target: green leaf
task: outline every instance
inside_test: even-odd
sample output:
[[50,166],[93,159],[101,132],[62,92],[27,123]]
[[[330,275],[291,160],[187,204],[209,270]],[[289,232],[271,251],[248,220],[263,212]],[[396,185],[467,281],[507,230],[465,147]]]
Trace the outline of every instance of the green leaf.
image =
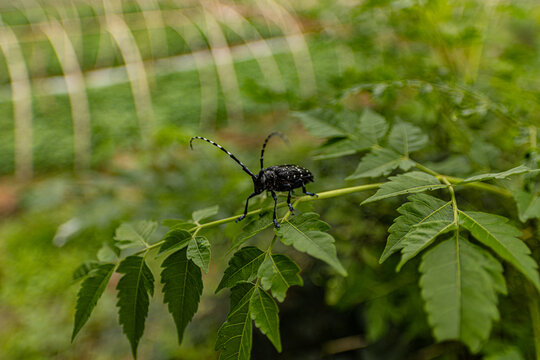
[[229,267],[225,270],[224,275],[216,290],[216,293],[222,289],[228,287],[234,287],[238,282],[245,281],[250,281],[254,279],[257,274],[259,267],[264,259],[265,253],[255,247],[249,246],[241,249],[235,253],[229,262]]
[[161,282],[163,285],[164,303],[168,304],[168,309],[172,316],[176,325],[178,338],[178,343],[181,344],[186,326],[192,319],[197,310],[203,288],[201,269],[192,261],[187,258],[188,249],[184,248],[168,256],[162,263]]
[[325,223],[318,220],[319,215],[314,213],[306,213],[292,218],[285,221],[277,231],[278,236],[285,245],[292,245],[301,252],[305,252],[314,257],[324,261],[330,265],[342,275],[346,277],[347,273],[337,257],[334,238],[329,234],[321,231],[327,231],[330,227]]
[[328,117],[330,114],[315,110],[317,111],[303,112],[296,112],[292,114],[297,117],[298,117],[306,129],[313,135],[317,137],[327,138],[330,137],[347,137],[347,132],[337,124]]
[[384,117],[373,111],[368,108],[366,108],[361,115],[358,128],[359,132],[363,137],[369,141],[371,145],[378,144],[379,140],[385,135],[388,129],[388,125]]
[[251,218],[247,224],[243,227],[241,232],[237,235],[232,245],[231,250],[233,250],[237,248],[249,239],[273,225],[272,218],[272,212],[269,211],[260,213],[259,216],[255,216]]
[[203,219],[208,218],[217,214],[219,210],[219,206],[215,204],[215,206],[210,207],[194,211],[192,214],[192,218],[194,222],[198,222]]
[[402,243],[402,257],[397,267],[398,272],[406,262],[415,256],[421,251],[431,244],[438,236],[444,233],[456,228],[453,220],[439,220],[437,221],[429,221],[414,225],[404,239]]
[[165,234],[163,239],[164,243],[161,246],[159,250],[158,255],[162,254],[165,252],[172,250],[179,250],[187,246],[192,237],[191,233],[185,230],[181,229],[173,228]]
[[104,243],[102,247],[98,250],[97,255],[98,260],[101,262],[116,262],[117,259],[118,261],[118,255],[113,248],[109,244],[105,243]]
[[278,314],[279,310],[277,305],[271,296],[258,286],[253,293],[250,302],[250,307],[251,317],[254,321],[256,326],[260,329],[263,334],[265,334],[272,343],[278,352],[281,352],[281,344],[279,330],[279,318]]
[[303,286],[303,281],[299,274],[300,270],[299,266],[288,257],[280,254],[276,254],[266,258],[259,268],[258,274],[258,278],[260,278],[261,286],[266,290],[271,290],[272,294],[277,300],[281,302],[285,299],[286,293],[289,287],[295,285]]
[[405,238],[414,230],[413,225],[434,221],[453,221],[453,212],[451,202],[447,202],[426,194],[415,194],[408,197],[408,202],[404,204],[397,210],[401,215],[395,219],[393,224],[389,229],[389,233],[386,246],[380,258],[380,263],[384,262],[389,256],[405,247],[404,242]]
[[72,278],[73,282],[76,282],[86,277],[92,270],[96,268],[100,265],[99,262],[95,261],[86,261],[76,268],[73,273]]
[[193,229],[197,227],[197,225],[192,222],[192,220],[187,221],[185,220],[171,219],[167,219],[162,221],[163,225],[168,227],[172,230],[173,229],[180,229],[189,230]]
[[521,231],[508,223],[508,219],[501,216],[479,212],[466,212],[460,211],[460,224],[471,232],[476,239],[492,249],[498,255],[510,263],[530,280],[540,292],[540,278],[537,270],[538,266],[536,262],[531,256],[531,252],[524,242],[517,237],[521,235]]
[[148,313],[149,301],[149,293],[152,297],[154,288],[154,278],[150,270],[141,256],[129,256],[122,261],[119,266],[117,272],[125,274],[119,281],[117,285],[118,295],[118,301],[116,305],[119,309],[119,322],[123,327],[123,331],[130,342],[133,356],[137,358],[137,347],[144,330],[145,322]]
[[197,236],[189,242],[187,250],[187,255],[188,259],[192,260],[197,266],[205,271],[207,274],[209,270],[210,254],[210,244],[206,237],[201,236]]
[[253,284],[239,284],[239,286],[234,287],[231,292],[231,308],[229,313],[225,322],[218,331],[217,339],[215,349],[222,350],[219,359],[222,360],[250,360],[252,341],[252,323],[250,311],[250,304],[254,289]]
[[363,157],[354,173],[347,177],[346,180],[349,180],[361,178],[372,177],[385,176],[391,173],[396,168],[400,167],[404,170],[409,170],[415,163],[409,159],[403,158],[403,156],[395,152],[395,151],[383,148],[378,148]]
[[101,264],[91,270],[86,278],[82,283],[78,295],[76,309],[74,326],[71,339],[72,342],[80,330],[88,320],[93,310],[104,291],[114,270],[115,266],[114,264]]
[[116,230],[115,237],[115,245],[124,253],[135,252],[145,248],[149,245],[149,241],[151,236],[157,227],[157,223],[152,221],[141,221],[134,224],[124,223],[119,226]]
[[420,268],[421,273],[420,284],[428,315],[428,320],[432,328],[437,341],[454,340],[459,340],[466,344],[472,352],[476,352],[481,348],[482,344],[489,336],[493,322],[499,319],[499,315],[497,307],[497,292],[506,294],[506,286],[502,273],[503,269],[500,263],[485,250],[461,238],[457,239],[453,238],[439,244],[425,253]]
[[470,177],[463,180],[458,184],[473,182],[490,180],[495,179],[505,179],[512,175],[517,175],[527,173],[538,172],[539,170],[534,170],[524,165],[521,165],[504,172],[496,173],[482,174]]
[[390,177],[388,182],[382,184],[374,195],[362,202],[362,205],[368,203],[395,196],[411,193],[416,193],[423,192],[427,190],[433,190],[446,187],[446,185],[440,183],[437,178],[424,172],[415,171]]
[[327,159],[340,157],[353,154],[370,148],[371,146],[367,141],[363,142],[346,138],[332,138],[318,149],[318,155],[314,156],[314,159],[317,160]]
[[420,128],[408,123],[402,122],[394,125],[390,133],[388,140],[391,147],[400,153],[406,156],[412,152],[422,149],[428,142],[428,138],[426,134],[424,134]]
[[532,193],[525,191],[520,190],[513,194],[517,205],[520,221],[524,222],[530,219],[540,218],[540,198],[538,193]]

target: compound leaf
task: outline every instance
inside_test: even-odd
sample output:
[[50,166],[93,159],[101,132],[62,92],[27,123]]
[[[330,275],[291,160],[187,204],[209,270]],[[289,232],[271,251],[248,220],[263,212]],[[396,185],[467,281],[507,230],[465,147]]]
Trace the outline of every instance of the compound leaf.
[[436,177],[426,173],[417,171],[411,172],[390,177],[388,182],[381,185],[376,193],[361,203],[364,204],[395,196],[411,193],[417,193],[429,190],[433,190],[446,187],[446,185],[440,183]]
[[104,291],[114,270],[115,266],[114,264],[103,264],[99,265],[95,264],[95,267],[92,268],[87,275],[86,279],[82,283],[78,295],[76,309],[74,326],[71,339],[72,342],[76,335],[88,320],[93,310]]
[[525,191],[521,190],[514,193],[514,198],[516,202],[518,210],[520,221],[524,222],[530,219],[540,218],[540,198],[537,193],[532,193]]
[[323,231],[328,230],[329,226],[324,222],[317,220],[319,214],[311,213],[306,213],[292,218],[285,221],[277,231],[278,236],[285,245],[291,245],[300,251],[305,252],[314,257],[324,261],[330,265],[342,275],[346,277],[347,273],[337,257],[334,238],[329,234]]
[[253,295],[254,289],[252,284],[241,283],[233,288],[231,292],[231,304],[230,311],[225,322],[218,331],[217,339],[215,349],[222,350],[219,359],[222,360],[250,360],[252,341],[252,323],[250,307],[251,299]]
[[383,148],[373,149],[372,152],[364,156],[358,166],[354,173],[347,177],[346,180],[351,180],[360,178],[384,176],[388,175],[395,169],[399,167],[407,170],[414,166],[414,162],[403,157],[403,156],[392,150]]
[[176,325],[178,338],[178,343],[181,344],[186,326],[192,319],[197,310],[203,288],[201,269],[191,260],[189,259],[187,254],[189,250],[185,248],[168,256],[162,263],[161,282],[163,285],[164,303],[168,304],[168,309],[172,316]]
[[201,220],[208,218],[217,214],[219,210],[219,206],[215,205],[210,207],[194,211],[192,214],[192,218],[194,222],[198,222]]
[[422,149],[427,144],[428,140],[427,135],[423,133],[421,129],[409,123],[402,122],[394,125],[390,133],[388,140],[391,147],[400,153],[406,156],[410,153]]
[[201,236],[197,236],[190,241],[187,248],[187,255],[188,259],[192,260],[197,266],[205,271],[207,274],[209,270],[210,254],[210,244],[206,237]]
[[235,253],[229,262],[229,266],[225,271],[223,277],[216,290],[216,293],[226,287],[234,287],[238,282],[245,281],[250,281],[254,279],[257,274],[259,268],[264,259],[265,253],[255,247],[249,246],[241,249]]
[[482,344],[489,336],[493,321],[500,319],[497,307],[497,292],[506,293],[506,287],[500,263],[485,250],[461,238],[453,238],[442,242],[425,253],[420,268],[421,273],[420,284],[428,315],[428,320],[432,328],[437,341],[452,340],[459,340],[466,344],[472,352],[476,352],[480,349]]
[[388,129],[388,125],[384,117],[368,108],[366,108],[361,115],[358,128],[360,135],[367,139],[370,143],[372,145],[378,144],[379,140],[385,135]]
[[507,178],[512,175],[517,175],[527,173],[536,172],[540,171],[540,170],[534,170],[524,165],[521,165],[503,172],[497,173],[482,174],[474,176],[467,178],[460,182],[460,184],[465,183],[490,180],[495,179],[503,179]]
[[303,286],[303,281],[299,274],[300,270],[299,266],[288,257],[280,254],[276,254],[266,258],[259,268],[258,275],[261,281],[261,285],[264,290],[271,290],[272,294],[277,300],[281,302],[285,299],[286,293],[289,287],[295,285]]
[[263,334],[265,334],[272,343],[278,352],[281,352],[281,343],[279,331],[279,324],[278,307],[272,297],[258,286],[253,293],[250,302],[250,307],[251,317],[254,321],[256,326],[260,329]]
[[508,219],[501,216],[479,212],[466,212],[460,211],[460,224],[471,232],[476,239],[492,249],[498,255],[510,263],[531,281],[540,292],[540,280],[538,272],[538,265],[531,256],[531,252],[524,242],[517,237],[521,235],[521,231],[508,223]]
[[162,254],[165,252],[172,250],[179,250],[187,246],[192,237],[191,233],[183,229],[177,228],[173,228],[165,234],[163,239],[164,243],[161,246],[159,250],[158,255]]
[[144,330],[145,322],[148,313],[149,301],[149,295],[152,296],[154,288],[154,278],[150,270],[141,256],[129,256],[120,263],[117,272],[125,275],[117,283],[118,296],[117,306],[119,309],[119,321],[123,328],[124,333],[130,342],[133,356],[137,358],[137,347]]

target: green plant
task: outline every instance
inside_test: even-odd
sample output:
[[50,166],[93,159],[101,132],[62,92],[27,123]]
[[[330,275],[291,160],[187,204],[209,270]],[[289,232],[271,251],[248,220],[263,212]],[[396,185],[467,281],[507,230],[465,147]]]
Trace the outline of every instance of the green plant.
[[[480,352],[489,338],[492,326],[499,319],[498,296],[508,292],[503,270],[503,262],[516,269],[531,287],[528,302],[534,311],[540,285],[537,263],[526,244],[519,238],[521,231],[507,218],[497,214],[467,210],[455,194],[462,189],[473,189],[509,199],[516,198],[520,218],[524,221],[540,217],[540,208],[532,179],[538,174],[537,164],[520,165],[504,172],[479,174],[461,178],[439,173],[412,159],[410,155],[428,146],[428,138],[421,129],[407,122],[397,121],[391,125],[383,116],[366,109],[360,116],[344,111],[315,111],[299,114],[305,126],[313,135],[329,139],[321,148],[318,158],[332,158],[367,151],[350,179],[386,176],[396,171],[401,172],[382,183],[372,183],[320,192],[318,198],[307,196],[297,198],[294,204],[322,200],[375,189],[376,193],[362,202],[367,204],[397,196],[408,196],[407,202],[398,209],[399,215],[390,228],[386,246],[380,258],[382,263],[394,253],[401,252],[398,270],[414,257],[421,257],[419,282],[430,326],[437,341],[456,340],[464,343],[472,353]],[[132,225],[123,223],[117,230],[113,243],[105,245],[98,253],[98,262],[85,263],[76,272],[78,278],[84,278],[79,292],[73,339],[87,320],[114,271],[123,274],[117,285],[119,321],[136,357],[137,345],[143,333],[150,298],[153,294],[155,278],[145,260],[154,255],[161,264],[160,281],[163,285],[164,300],[176,324],[179,343],[183,339],[184,330],[196,312],[203,286],[202,272],[208,272],[211,244],[204,234],[206,230],[233,221],[237,216],[206,222],[201,221],[217,214],[218,208],[214,207],[193,212],[191,220],[165,220],[169,230],[160,240],[152,236],[158,225],[147,221]],[[311,210],[292,217],[288,210],[280,219],[281,226],[267,240],[266,248],[262,250],[255,246],[243,246],[247,241],[273,225],[268,207],[248,212],[250,221],[236,234],[229,251],[234,251],[216,291],[231,287],[229,316],[218,332],[216,347],[223,359],[250,359],[252,339],[252,321],[268,338],[277,350],[281,350],[277,301],[284,301],[289,286],[302,285],[299,266],[285,255],[273,253],[277,241],[325,262],[340,276],[347,276],[347,271],[338,258],[334,237],[328,233],[330,226],[319,219],[319,215]],[[513,190],[486,182],[520,175],[528,185],[519,190]],[[536,336],[540,326],[533,312],[531,318]]]

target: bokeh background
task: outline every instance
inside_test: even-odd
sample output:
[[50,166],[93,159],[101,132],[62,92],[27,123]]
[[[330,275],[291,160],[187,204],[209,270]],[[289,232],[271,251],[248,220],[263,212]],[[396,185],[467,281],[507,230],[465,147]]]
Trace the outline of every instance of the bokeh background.
[[[249,166],[257,170],[259,148],[267,134],[278,129],[290,137],[290,148],[278,141],[270,143],[266,164],[297,163],[313,170],[317,181],[309,189],[316,192],[351,185],[343,179],[353,171],[360,157],[313,160],[320,141],[308,135],[296,114],[322,106],[332,109],[338,104],[354,112],[368,107],[390,119],[401,117],[427,130],[431,140],[429,155],[420,155],[424,161],[440,161],[455,176],[482,169],[506,170],[520,161],[537,138],[540,92],[540,5],[535,1],[481,0],[294,0],[103,0],[1,0],[0,9],[0,359],[130,359],[129,347],[116,320],[114,278],[88,323],[72,345],[70,339],[77,287],[71,277],[78,264],[90,259],[123,220],[188,218],[192,211],[219,203],[222,218],[239,212],[252,185],[243,172],[223,154],[201,141],[191,153],[187,141],[194,135],[208,136],[227,147]],[[280,307],[284,355],[278,356],[264,337],[255,332],[253,359],[405,359],[459,358],[526,359],[534,353],[530,323],[512,299],[501,299],[503,318],[481,355],[471,355],[458,343],[434,344],[416,282],[416,266],[410,265],[397,275],[392,264],[377,264],[398,203],[390,202],[359,209],[362,194],[313,204],[331,226],[350,278],[341,279],[322,264],[297,253],[290,254],[303,266],[304,288],[291,289],[288,300]],[[208,234],[214,254],[201,305],[181,347],[177,345],[174,325],[159,296],[154,297],[139,353],[141,359],[215,359],[215,335],[228,310],[227,294],[213,294],[227,260],[228,227]],[[490,199],[486,207],[512,207]]]

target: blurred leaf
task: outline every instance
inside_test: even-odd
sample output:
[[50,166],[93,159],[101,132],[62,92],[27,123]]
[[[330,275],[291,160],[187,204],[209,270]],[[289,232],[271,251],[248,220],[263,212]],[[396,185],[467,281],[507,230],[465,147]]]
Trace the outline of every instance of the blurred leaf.
[[229,313],[225,322],[218,331],[217,339],[215,347],[216,350],[222,350],[219,359],[223,359],[250,360],[252,341],[252,323],[250,311],[250,306],[251,300],[255,287],[251,284],[240,284],[231,289],[231,307]]
[[190,221],[174,219],[167,219],[162,221],[162,224],[168,227],[172,230],[173,228],[176,229],[180,229],[189,230],[194,228],[198,226],[191,221]]
[[428,190],[433,190],[446,187],[446,185],[440,183],[438,179],[435,177],[426,173],[417,171],[407,173],[398,175],[389,178],[390,181],[381,185],[375,194],[362,202],[362,205],[368,203],[391,197],[405,194],[422,192]]
[[539,172],[540,169],[535,170],[531,169],[523,165],[519,166],[511,169],[504,172],[497,173],[483,174],[474,176],[467,178],[459,183],[466,183],[478,181],[483,181],[495,179],[503,179],[507,178],[512,175],[515,175],[527,173],[532,173]]
[[339,122],[332,121],[328,114],[320,111],[312,111],[307,112],[295,112],[294,115],[300,119],[302,123],[311,134],[317,137],[325,138],[334,137],[347,137],[347,131],[339,126]]
[[192,237],[191,233],[185,230],[181,229],[173,229],[166,233],[163,239],[164,243],[161,246],[159,250],[158,255],[162,254],[165,252],[172,250],[179,250],[187,246]]
[[199,221],[215,215],[219,212],[219,207],[220,206],[216,205],[203,209],[194,211],[192,214],[192,218],[194,222],[199,222]]
[[303,286],[303,281],[299,274],[300,270],[299,266],[288,257],[280,254],[276,254],[266,258],[259,268],[258,273],[258,278],[260,278],[261,286],[266,290],[271,290],[272,294],[278,301],[283,302],[287,291],[290,286],[298,285]]
[[187,255],[188,249],[184,248],[168,256],[162,263],[161,282],[163,285],[164,303],[168,304],[168,309],[172,316],[176,325],[178,338],[178,343],[182,344],[183,335],[186,327],[193,317],[197,310],[203,288],[201,269],[193,261],[189,260]]
[[373,111],[368,108],[365,108],[360,118],[358,128],[359,135],[363,137],[368,140],[371,145],[375,145],[379,143],[379,140],[383,138],[386,133],[388,129],[388,125],[384,117]]
[[100,265],[99,262],[95,261],[86,261],[76,268],[73,273],[72,278],[73,282],[76,282],[86,277],[90,272],[92,270],[96,268]]
[[251,319],[253,319],[256,325],[264,335],[265,334],[272,343],[278,352],[281,352],[281,343],[279,331],[279,318],[278,314],[279,310],[277,305],[271,296],[258,286],[251,296],[250,305]]
[[305,252],[314,257],[324,261],[330,265],[344,277],[348,274],[341,264],[337,257],[334,238],[329,234],[321,231],[327,231],[329,227],[326,223],[318,220],[319,215],[315,213],[306,213],[292,218],[285,221],[277,231],[278,236],[285,245],[292,245],[301,252]]
[[101,264],[92,269],[89,273],[87,278],[82,282],[81,287],[78,293],[74,326],[71,339],[72,342],[80,330],[88,320],[93,310],[104,291],[115,268],[115,264]]
[[422,223],[432,221],[453,221],[453,212],[451,202],[447,202],[426,194],[415,194],[408,197],[408,202],[404,204],[397,210],[401,215],[395,219],[393,224],[388,230],[390,234],[388,237],[386,246],[380,258],[380,263],[384,262],[389,256],[405,247],[403,243],[408,235],[414,231],[413,226]]
[[499,256],[509,262],[532,282],[540,292],[540,278],[537,270],[538,266],[536,262],[531,256],[531,251],[523,241],[517,237],[521,235],[521,231],[508,223],[508,219],[501,216],[479,212],[466,212],[460,211],[460,224],[471,232],[476,239],[493,250]]
[[157,227],[157,223],[152,221],[141,221],[134,224],[124,223],[119,226],[116,230],[115,237],[115,244],[123,253],[135,252],[143,249],[147,247],[151,236]]
[[470,174],[471,170],[470,161],[465,156],[461,155],[452,155],[442,161],[434,162],[427,162],[423,164],[437,173],[458,176],[462,176]]
[[523,360],[525,359],[517,347],[506,347],[506,348],[490,354],[483,357],[483,360]]
[[123,331],[130,343],[133,357],[137,359],[137,347],[144,330],[146,318],[148,314],[149,300],[149,295],[152,296],[154,289],[154,278],[150,270],[141,256],[129,256],[120,263],[117,272],[125,275],[119,281],[117,285],[118,297],[117,307],[119,308],[119,323],[123,326]]
[[481,349],[482,344],[489,336],[493,321],[499,320],[499,313],[497,307],[497,292],[506,294],[506,286],[502,273],[503,269],[500,263],[485,250],[462,239],[453,238],[444,241],[424,254],[420,269],[422,274],[420,284],[428,315],[428,319],[437,341],[452,340],[459,340],[466,344],[473,353]]
[[98,250],[97,255],[98,260],[101,262],[115,262],[118,258],[118,257],[117,253],[113,250],[109,244],[105,243],[104,243],[102,247]]
[[517,205],[520,221],[524,222],[530,219],[540,218],[540,198],[537,193],[531,193],[526,191],[520,190],[513,193],[513,195]]
[[370,145],[367,143],[361,143],[356,140],[352,140],[347,138],[332,138],[318,149],[318,155],[312,157],[316,160],[335,158],[353,154],[370,148]]
[[388,140],[391,147],[403,155],[408,156],[410,153],[421,149],[427,145],[428,139],[427,135],[423,133],[421,129],[411,124],[405,122],[401,122],[394,125],[390,133]]
[[395,169],[399,167],[406,171],[413,167],[415,163],[392,150],[383,148],[373,149],[372,152],[364,156],[358,166],[354,173],[347,177],[346,180],[351,180],[360,178],[371,177],[385,176],[391,173]]
[[206,237],[201,236],[197,236],[190,241],[187,248],[187,255],[188,259],[192,260],[197,266],[205,271],[207,274],[209,269],[210,255],[210,244]]
[[260,266],[264,259],[265,253],[255,247],[249,246],[241,249],[235,253],[229,262],[229,266],[225,271],[223,277],[218,286],[216,293],[222,289],[228,287],[234,287],[238,282],[245,281],[250,281],[254,279]]

